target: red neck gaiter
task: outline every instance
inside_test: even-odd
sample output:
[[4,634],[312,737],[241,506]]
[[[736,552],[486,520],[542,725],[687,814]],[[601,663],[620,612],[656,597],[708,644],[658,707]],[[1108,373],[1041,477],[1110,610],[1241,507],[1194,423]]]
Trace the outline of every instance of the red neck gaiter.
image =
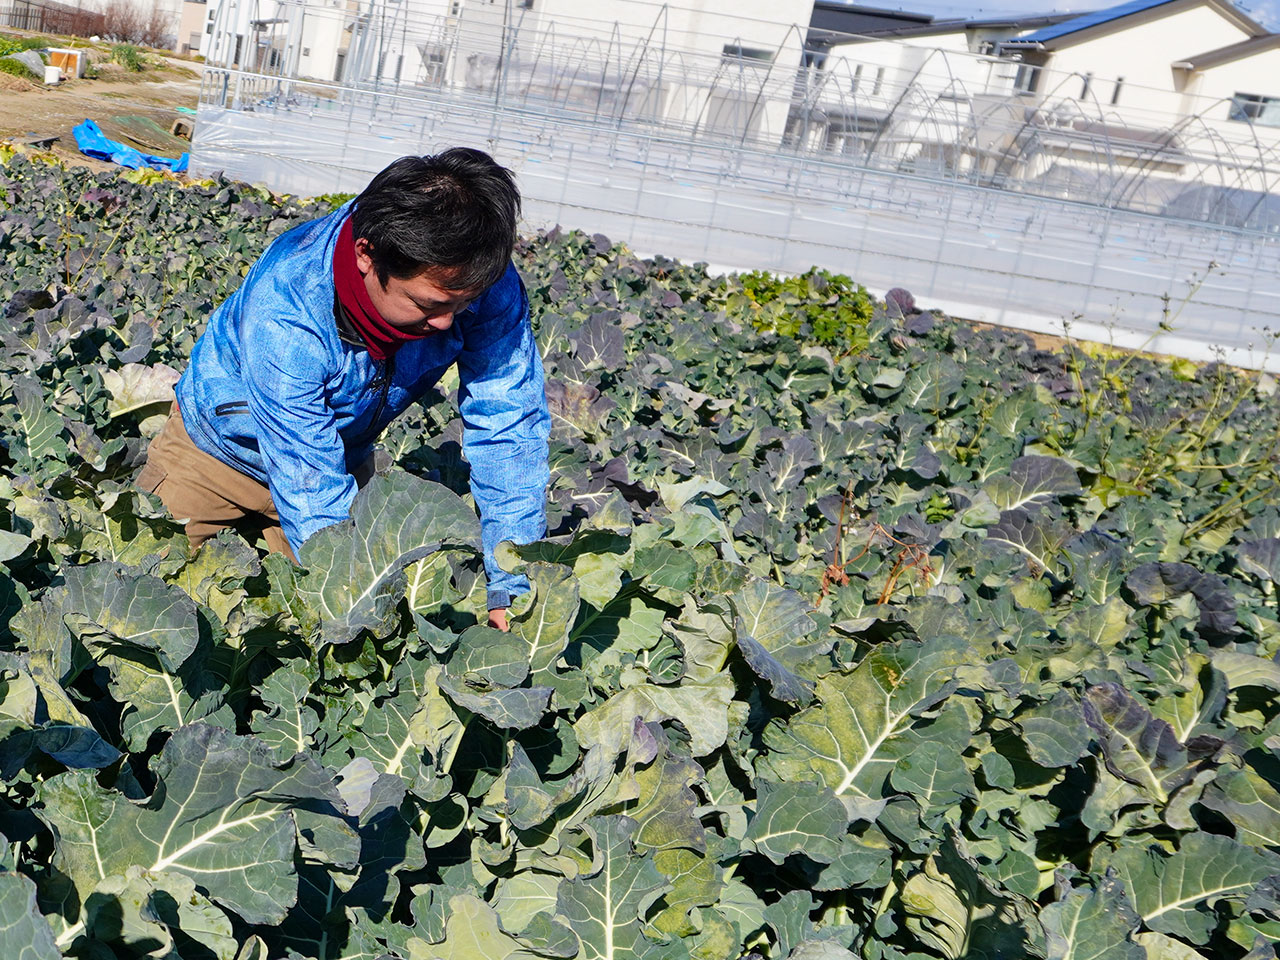
[[437,331],[421,332],[410,332],[392,325],[382,318],[369,297],[363,276],[358,269],[352,223],[349,216],[338,236],[333,258],[333,276],[338,300],[375,360],[385,361],[407,342],[423,339]]

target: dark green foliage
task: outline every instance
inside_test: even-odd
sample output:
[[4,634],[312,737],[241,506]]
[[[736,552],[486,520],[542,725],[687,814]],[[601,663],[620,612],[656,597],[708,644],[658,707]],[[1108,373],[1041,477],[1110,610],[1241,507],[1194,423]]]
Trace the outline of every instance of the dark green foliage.
[[1277,608],[1280,419],[1274,379],[1225,369],[1037,350],[1027,337],[914,312],[905,291],[868,312],[846,278],[710,277],[700,268],[637,257],[603,237],[551,231],[519,245],[554,414],[550,540],[500,551],[534,586],[512,609],[510,634],[483,627],[485,596],[450,379],[383,437],[397,468],[362,491],[350,526],[330,528],[303,548],[304,570],[227,532],[192,557],[179,527],[130,484],[202,323],[274,236],[333,205],[279,199],[241,184],[136,183],[11,158],[0,176],[0,834],[3,957],[434,958],[1053,958],[1263,958],[1280,933],[1280,613]]

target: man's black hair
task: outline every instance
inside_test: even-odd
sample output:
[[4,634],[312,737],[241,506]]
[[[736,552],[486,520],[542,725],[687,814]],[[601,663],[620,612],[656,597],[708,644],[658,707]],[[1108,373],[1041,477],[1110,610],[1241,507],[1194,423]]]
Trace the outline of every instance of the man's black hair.
[[431,156],[399,158],[379,173],[356,199],[351,219],[354,239],[367,239],[378,280],[385,286],[389,277],[408,278],[430,267],[447,271],[447,286],[456,290],[487,288],[500,278],[511,260],[521,199],[512,174],[483,151],[459,147]]

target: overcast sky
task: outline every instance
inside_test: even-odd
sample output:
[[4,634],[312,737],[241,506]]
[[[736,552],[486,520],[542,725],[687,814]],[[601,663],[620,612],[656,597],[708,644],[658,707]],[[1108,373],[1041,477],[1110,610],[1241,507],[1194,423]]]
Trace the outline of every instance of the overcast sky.
[[[1042,4],[1032,0],[971,0],[965,3],[954,0],[910,0],[882,3],[875,0],[862,0],[867,6],[881,6],[940,16],[996,16],[1055,11],[1070,12],[1094,10],[1116,5],[1119,0],[1080,0],[1061,2],[1046,0]],[[1238,0],[1237,5],[1272,30],[1280,30],[1280,0]]]

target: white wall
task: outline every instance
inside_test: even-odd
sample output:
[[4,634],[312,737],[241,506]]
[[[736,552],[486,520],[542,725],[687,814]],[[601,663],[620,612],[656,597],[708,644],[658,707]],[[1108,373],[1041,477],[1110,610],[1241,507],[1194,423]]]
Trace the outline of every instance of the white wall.
[[[1195,105],[1217,120],[1242,133],[1247,128],[1244,123],[1228,121],[1230,99],[1238,93],[1280,98],[1280,49],[1271,49],[1245,59],[1230,62],[1199,72],[1194,81]],[[1255,129],[1259,135],[1271,139],[1280,138],[1280,128],[1257,125]]]
[[1091,74],[1095,77],[1086,96],[1107,107],[1115,94],[1115,79],[1123,77],[1118,104],[1131,112],[1145,111],[1175,115],[1182,104],[1176,89],[1172,63],[1184,57],[1248,39],[1248,34],[1216,10],[1206,5],[1145,22],[1059,50],[1053,54],[1041,75],[1037,91],[1042,96],[1079,96],[1083,86],[1082,75]]

